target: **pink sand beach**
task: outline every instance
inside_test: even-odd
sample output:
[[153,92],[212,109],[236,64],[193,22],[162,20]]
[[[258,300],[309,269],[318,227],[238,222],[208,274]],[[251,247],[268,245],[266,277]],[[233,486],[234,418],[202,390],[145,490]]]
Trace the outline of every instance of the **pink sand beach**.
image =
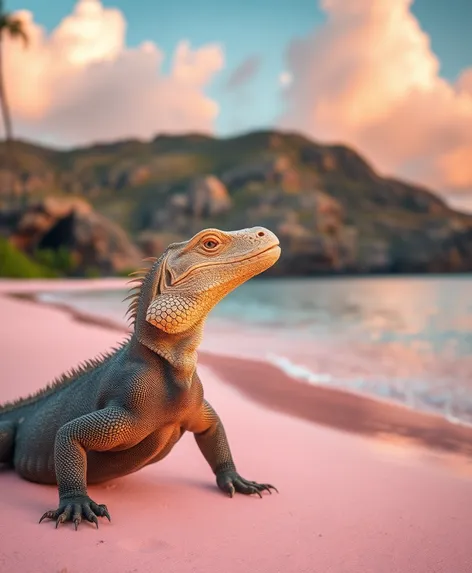
[[[7,469],[0,470],[0,573],[156,572],[301,573],[472,573],[472,465],[470,453],[470,431],[431,417],[381,409],[390,407],[371,400],[369,409],[362,409],[344,393],[310,388],[277,377],[268,365],[202,352],[200,372],[207,397],[224,422],[238,469],[245,478],[273,483],[281,493],[259,497],[236,496],[230,500],[217,489],[214,477],[190,435],[185,435],[166,459],[133,475],[88,489],[93,498],[109,507],[112,523],[101,520],[99,530],[84,522],[76,533],[70,523],[55,530],[52,522],[37,523],[43,512],[57,505],[57,489],[26,482]],[[19,289],[10,281],[0,284],[0,310],[3,325],[0,337],[1,376],[0,403],[33,392],[66,369],[115,345],[123,337],[118,331],[80,322],[64,311],[9,297],[6,292]],[[30,281],[22,290],[33,292],[42,286]],[[387,420],[395,420],[394,428],[407,429],[396,433],[389,430]],[[441,450],[434,447],[434,439],[447,443]],[[418,427],[428,439],[418,439]],[[56,288],[66,288],[57,281]]]

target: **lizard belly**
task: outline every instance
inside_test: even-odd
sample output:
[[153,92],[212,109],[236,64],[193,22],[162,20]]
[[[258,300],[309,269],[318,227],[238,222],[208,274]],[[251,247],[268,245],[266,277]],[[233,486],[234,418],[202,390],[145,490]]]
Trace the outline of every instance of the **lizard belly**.
[[183,434],[183,430],[178,425],[170,425],[153,432],[137,444],[130,448],[118,451],[111,451],[99,452],[91,451],[87,453],[87,481],[90,483],[97,483],[133,473],[145,466],[161,459],[167,455]]

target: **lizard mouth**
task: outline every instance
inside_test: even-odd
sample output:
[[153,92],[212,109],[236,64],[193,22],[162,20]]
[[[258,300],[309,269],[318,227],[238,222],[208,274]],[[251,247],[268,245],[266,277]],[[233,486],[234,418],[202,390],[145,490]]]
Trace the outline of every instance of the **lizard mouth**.
[[278,241],[276,244],[272,244],[272,245],[250,255],[250,256],[238,258],[226,263],[221,263],[224,264],[229,264],[239,262],[247,261],[275,251],[281,252],[280,244]]
[[273,258],[274,260],[273,265],[277,261],[281,253],[281,249],[278,243],[267,248],[244,259],[241,259],[241,262],[249,261],[254,259]]

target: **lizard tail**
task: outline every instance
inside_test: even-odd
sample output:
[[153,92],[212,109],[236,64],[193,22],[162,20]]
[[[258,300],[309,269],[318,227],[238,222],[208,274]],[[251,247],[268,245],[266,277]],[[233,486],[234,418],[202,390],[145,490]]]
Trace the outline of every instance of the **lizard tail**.
[[16,427],[14,423],[10,421],[0,421],[0,464],[7,464],[13,462],[13,455]]

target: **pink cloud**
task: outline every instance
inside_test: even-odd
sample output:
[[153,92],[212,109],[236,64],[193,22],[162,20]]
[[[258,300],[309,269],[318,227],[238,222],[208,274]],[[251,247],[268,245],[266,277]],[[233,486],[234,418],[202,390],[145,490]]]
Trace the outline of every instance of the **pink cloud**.
[[328,15],[325,24],[307,37],[291,44],[288,54],[288,71],[294,76],[291,85],[285,89],[286,110],[280,120],[282,127],[301,130],[317,139],[348,143],[360,150],[384,173],[400,175],[432,186],[438,190],[458,192],[472,188],[472,69],[465,71],[455,85],[439,77],[440,63],[432,51],[429,38],[410,11],[411,0],[390,0],[386,3],[375,0],[322,0],[321,5]]
[[35,22],[31,13],[23,11],[16,14],[23,19],[31,40],[29,48],[25,50],[19,42],[8,42],[6,46],[6,81],[17,134],[36,139],[54,141],[70,145],[129,137],[150,138],[157,132],[175,132],[190,131],[211,132],[219,110],[217,103],[205,95],[204,90],[215,75],[224,66],[224,56],[220,46],[212,44],[193,50],[187,41],[180,42],[173,55],[171,69],[167,75],[162,72],[163,54],[155,44],[147,41],[136,48],[128,48],[125,43],[126,22],[120,10],[105,7],[97,0],[79,0],[71,14],[49,35]]

